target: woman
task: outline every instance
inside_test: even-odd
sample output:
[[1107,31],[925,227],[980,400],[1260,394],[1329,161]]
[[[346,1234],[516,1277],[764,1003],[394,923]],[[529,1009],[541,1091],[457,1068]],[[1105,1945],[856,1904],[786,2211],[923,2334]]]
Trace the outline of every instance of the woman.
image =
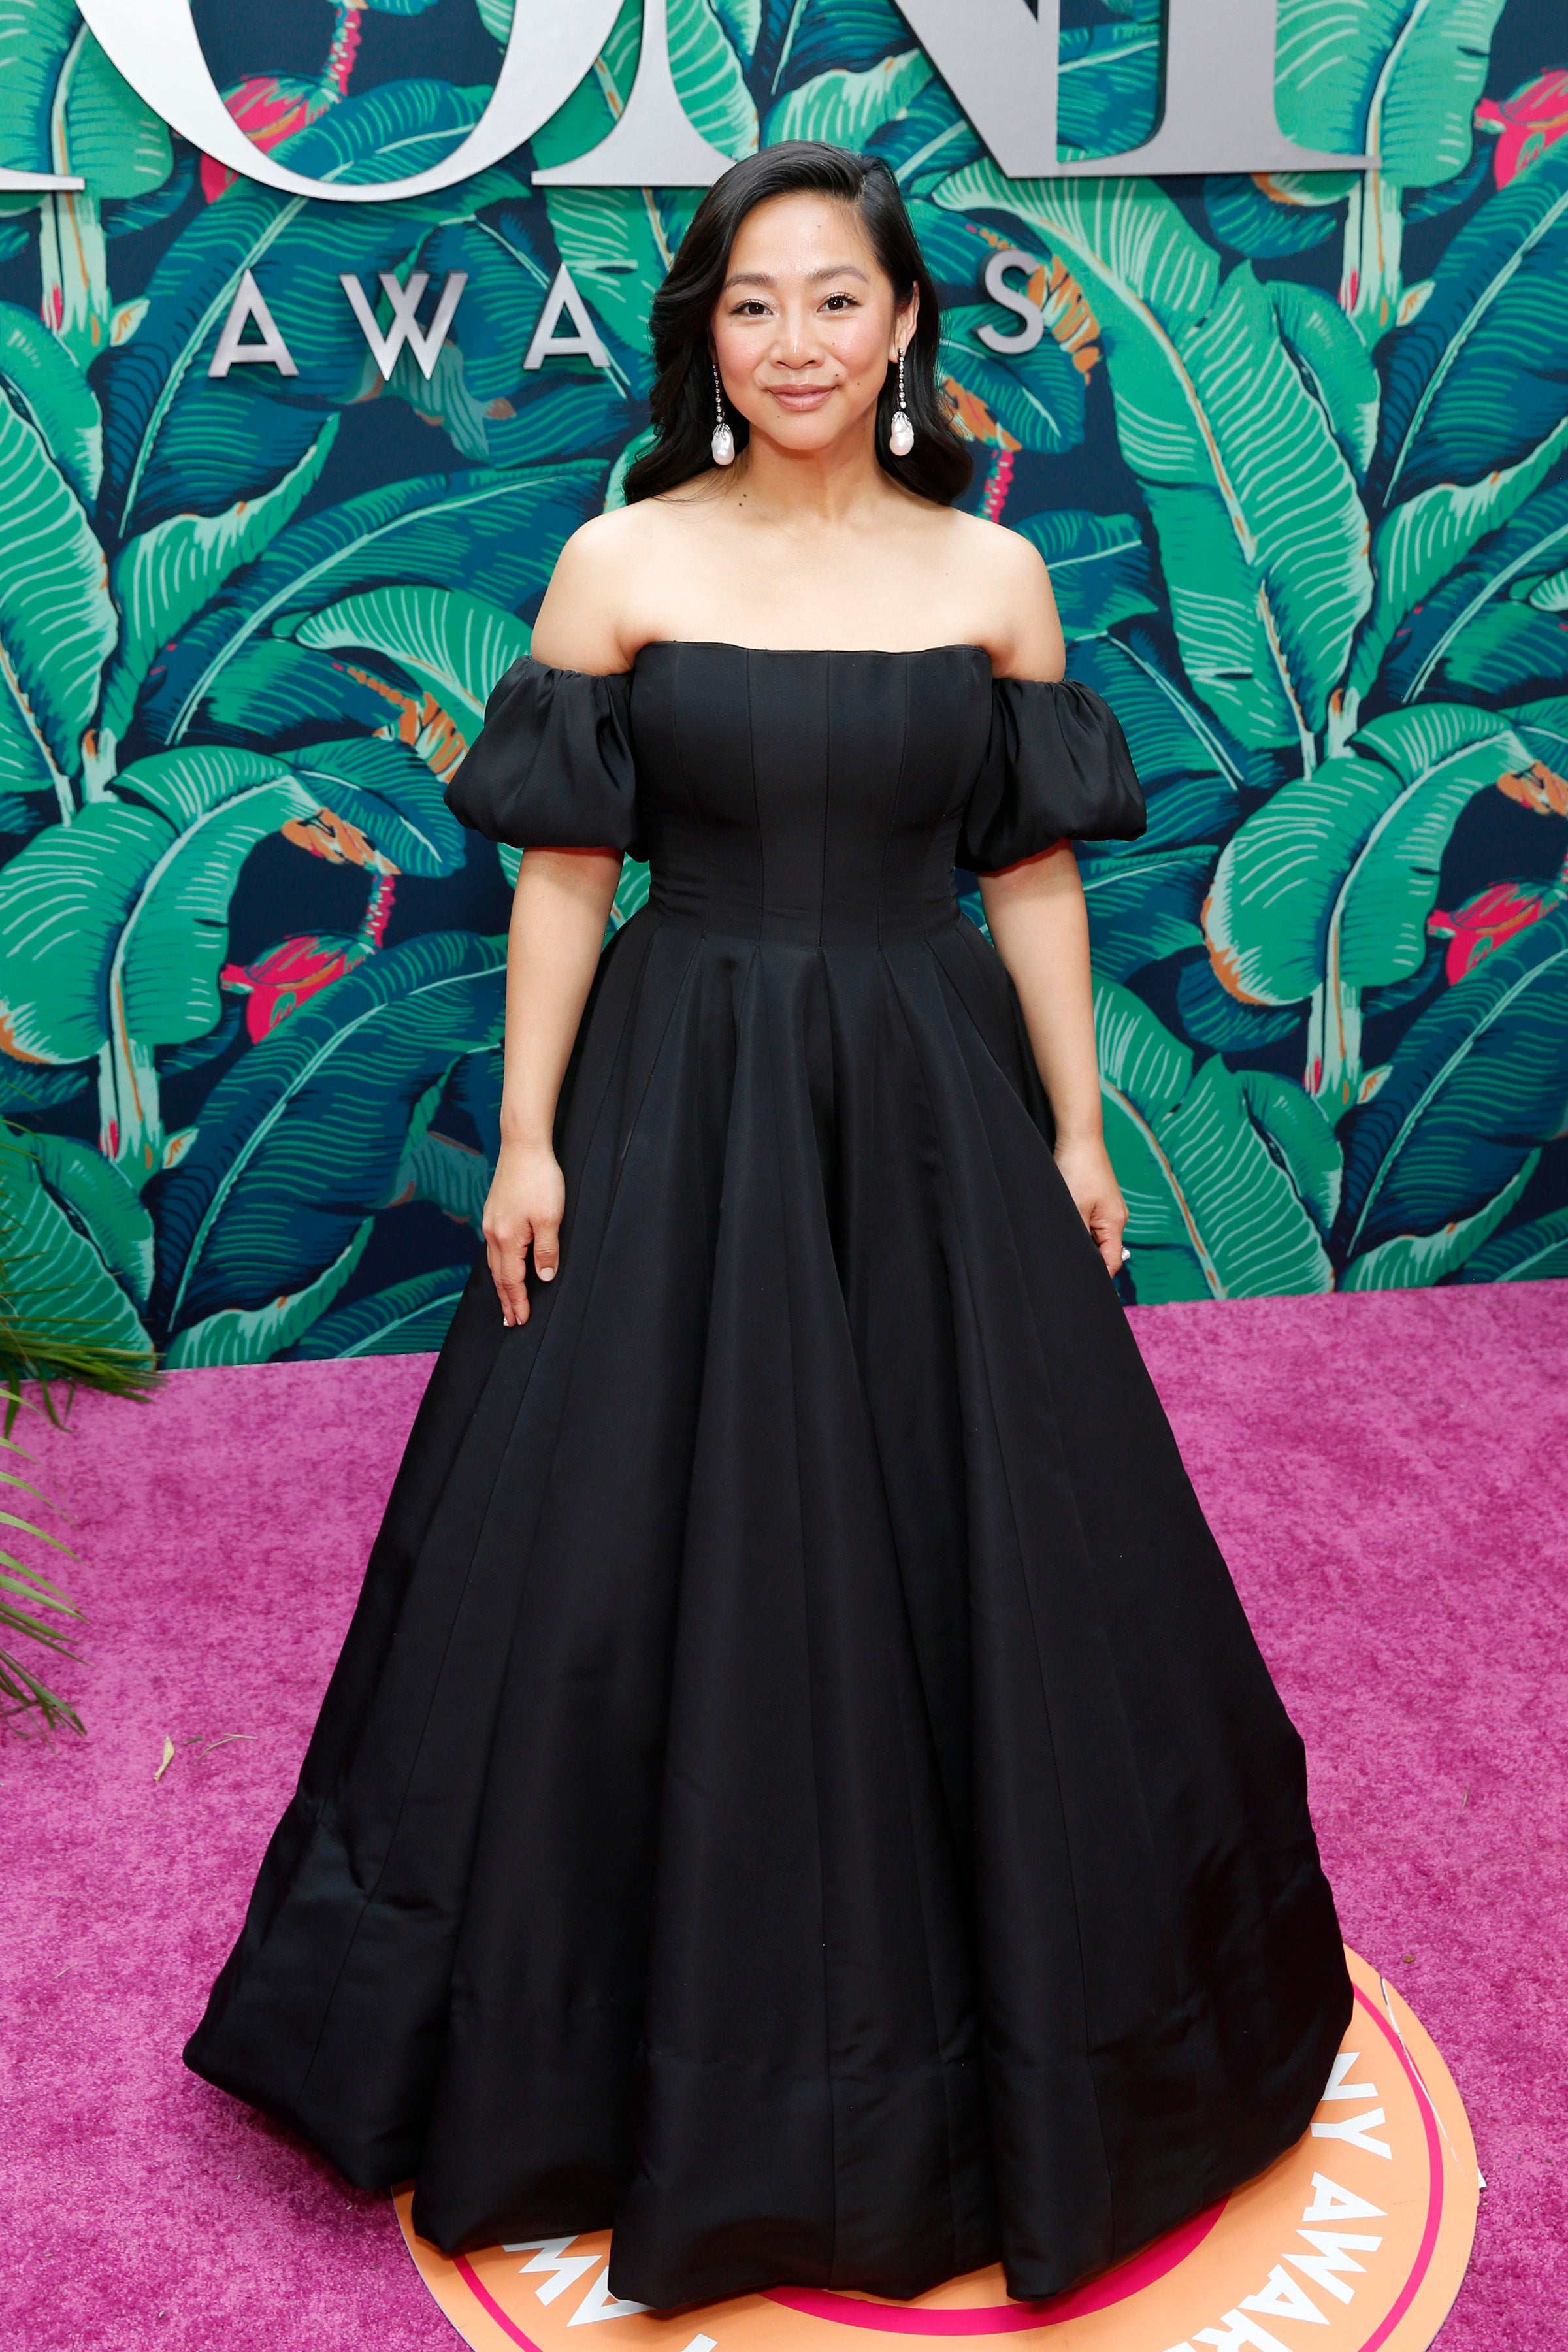
[[[969,471],[936,390],[937,304],[892,180],[841,150],[794,144],[738,163],[703,201],[654,310],[656,442],[627,477],[627,504],[576,534],[448,797],[466,823],[525,848],[510,937],[502,1139],[477,1269],[429,1386],[295,1797],[187,2059],[202,2074],[294,2122],[364,2188],[417,2176],[415,2226],[446,2250],[613,2226],[610,2291],[658,2310],[788,2282],[909,2296],[1000,2257],[1013,2295],[1047,2297],[1188,2217],[1271,2161],[1304,2131],[1349,2016],[1351,1990],[1307,1810],[1301,1746],[1271,1685],[1111,1288],[1126,1213],[1101,1139],[1084,904],[1068,837],[1137,835],[1143,806],[1115,719],[1070,681],[1046,571],[1024,541],[950,509]],[[650,904],[598,953],[623,852],[652,858]],[[954,908],[953,861],[977,869],[994,952]]]

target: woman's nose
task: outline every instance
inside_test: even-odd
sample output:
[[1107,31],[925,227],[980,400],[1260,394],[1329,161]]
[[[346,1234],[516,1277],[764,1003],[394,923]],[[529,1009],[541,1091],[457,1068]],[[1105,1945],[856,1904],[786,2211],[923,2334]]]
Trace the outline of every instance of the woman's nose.
[[803,368],[821,364],[822,351],[809,313],[793,315],[786,313],[781,320],[781,329],[773,355],[778,364],[795,368]]

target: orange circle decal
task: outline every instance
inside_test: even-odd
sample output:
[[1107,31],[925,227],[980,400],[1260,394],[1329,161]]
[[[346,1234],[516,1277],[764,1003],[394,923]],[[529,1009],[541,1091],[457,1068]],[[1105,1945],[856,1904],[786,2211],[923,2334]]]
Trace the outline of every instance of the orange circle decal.
[[[1376,1972],[1348,1954],[1356,1998],[1352,2022],[1307,2136],[1262,2176],[1111,2271],[1051,2301],[1024,2305],[1008,2299],[999,2266],[955,2280],[908,2305],[832,2290],[782,2288],[661,2319],[608,2293],[609,2232],[498,2246],[450,2261],[411,2231],[409,2189],[395,2200],[409,2252],[443,2311],[478,2352],[857,2352],[856,2335],[902,2338],[910,2352],[933,2338],[1037,2337],[1041,2352],[1424,2352],[1448,2310],[1468,2260],[1480,2184],[1465,2110],[1441,2057],[1405,2003]],[[604,2325],[605,2339],[567,2333]]]

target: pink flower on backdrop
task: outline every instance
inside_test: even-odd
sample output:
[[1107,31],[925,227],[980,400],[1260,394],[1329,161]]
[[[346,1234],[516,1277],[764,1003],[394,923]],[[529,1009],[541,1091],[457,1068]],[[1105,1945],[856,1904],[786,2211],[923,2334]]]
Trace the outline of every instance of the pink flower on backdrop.
[[[329,84],[264,74],[247,79],[225,95],[225,105],[233,119],[261,151],[268,152],[295,132],[310,125],[337,102],[339,92]],[[200,167],[201,185],[208,202],[216,200],[237,175],[227,166],[205,155]]]
[[1568,70],[1554,69],[1542,74],[1502,101],[1484,100],[1475,109],[1475,126],[1499,134],[1493,169],[1497,186],[1504,187],[1540,159],[1568,130]]
[[374,950],[365,942],[347,937],[307,934],[287,939],[267,951],[253,965],[224,964],[219,975],[221,987],[247,993],[245,1025],[253,1042],[261,1039],[324,987],[347,972]]
[[1451,941],[1445,961],[1445,976],[1451,984],[1461,979],[1496,948],[1568,899],[1568,889],[1556,883],[1513,880],[1494,884],[1463,903],[1456,912],[1433,911],[1427,921],[1428,935]]
[[396,869],[376,871],[361,928],[353,937],[328,933],[298,935],[284,939],[248,966],[228,961],[220,969],[219,985],[247,995],[246,1026],[252,1042],[261,1039],[321,991],[382,948],[393,904]]

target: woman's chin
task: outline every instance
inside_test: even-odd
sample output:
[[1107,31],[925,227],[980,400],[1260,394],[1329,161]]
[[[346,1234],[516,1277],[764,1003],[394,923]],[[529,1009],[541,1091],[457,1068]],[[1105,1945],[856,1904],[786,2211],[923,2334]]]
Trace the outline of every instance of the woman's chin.
[[846,417],[837,403],[830,402],[818,408],[773,414],[760,423],[752,422],[752,433],[788,457],[806,457],[830,454],[860,436],[866,420],[860,417]]

